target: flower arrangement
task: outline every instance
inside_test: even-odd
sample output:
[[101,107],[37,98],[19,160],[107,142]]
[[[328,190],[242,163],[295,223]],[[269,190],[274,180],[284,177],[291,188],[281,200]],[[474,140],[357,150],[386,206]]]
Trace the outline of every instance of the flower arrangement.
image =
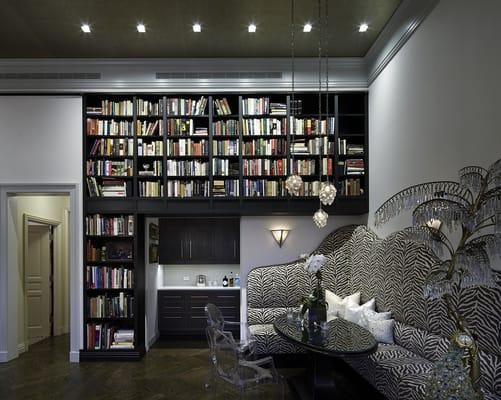
[[304,263],[304,267],[307,272],[315,275],[317,282],[316,286],[308,297],[303,299],[301,307],[301,312],[304,317],[307,310],[310,323],[325,321],[326,319],[326,313],[327,305],[325,299],[325,292],[322,286],[322,275],[321,268],[327,260],[325,256],[321,254],[315,254],[317,255],[312,255],[307,258]]

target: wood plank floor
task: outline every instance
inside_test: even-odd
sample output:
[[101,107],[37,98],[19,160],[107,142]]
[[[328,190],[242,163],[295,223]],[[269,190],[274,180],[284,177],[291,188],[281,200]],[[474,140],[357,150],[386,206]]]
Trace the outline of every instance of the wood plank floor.
[[[204,348],[167,348],[163,346],[156,346],[139,362],[89,362],[71,365],[68,361],[69,337],[66,335],[48,339],[30,347],[29,352],[23,354],[17,359],[5,364],[0,364],[0,400],[43,400],[47,399],[62,400],[156,400],[160,399],[179,400],[208,400],[213,398],[212,392],[203,388],[207,378],[208,364],[208,351]],[[275,395],[272,387],[267,387],[258,392],[250,393],[246,398],[255,399],[263,399],[280,398]],[[281,374],[288,378],[304,371],[300,368],[280,369]],[[238,398],[231,392],[218,390],[217,398]],[[364,393],[350,396],[352,400],[375,398]],[[286,389],[287,399],[294,399],[293,395]]]

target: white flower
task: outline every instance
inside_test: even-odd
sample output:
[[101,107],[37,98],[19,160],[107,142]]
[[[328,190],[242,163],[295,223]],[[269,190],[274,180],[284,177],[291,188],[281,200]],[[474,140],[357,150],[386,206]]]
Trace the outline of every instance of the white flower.
[[317,254],[319,255],[311,255],[305,262],[304,266],[307,271],[312,274],[314,274],[318,271],[319,271],[326,261],[326,257],[321,254]]
[[308,253],[303,253],[301,254],[300,254],[299,258],[302,259],[306,259],[308,257]]

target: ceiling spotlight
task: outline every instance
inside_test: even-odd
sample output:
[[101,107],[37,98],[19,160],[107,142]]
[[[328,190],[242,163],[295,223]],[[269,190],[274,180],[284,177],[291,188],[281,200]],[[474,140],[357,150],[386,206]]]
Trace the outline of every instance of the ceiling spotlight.
[[200,24],[199,23],[195,23],[192,28],[194,33],[200,33],[202,29]]
[[91,31],[91,29],[89,25],[87,24],[82,24],[81,26],[81,30],[85,33],[90,33]]
[[137,31],[140,33],[144,33],[146,32],[146,28],[144,24],[143,23],[139,23],[137,26]]
[[359,28],[359,32],[362,33],[366,32],[368,29],[368,25],[367,23],[363,23],[361,24],[360,24]]
[[310,23],[306,23],[303,28],[303,32],[307,33],[311,32],[312,28],[312,25]]
[[256,25],[253,23],[251,23],[248,27],[248,32],[251,33],[255,33],[257,29]]

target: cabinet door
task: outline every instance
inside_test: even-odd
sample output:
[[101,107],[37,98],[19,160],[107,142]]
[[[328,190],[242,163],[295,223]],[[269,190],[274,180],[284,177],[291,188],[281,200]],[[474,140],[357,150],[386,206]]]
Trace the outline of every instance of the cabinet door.
[[181,221],[174,219],[160,219],[160,229],[159,264],[189,263],[189,250],[186,231],[186,224],[181,223]]
[[214,231],[214,242],[215,258],[219,263],[236,264],[240,263],[240,254],[239,250],[240,246],[239,241],[239,220],[231,219],[227,219],[225,220],[219,220],[216,225]]
[[187,254],[191,263],[200,263],[198,264],[211,263],[214,261],[214,238],[211,221],[203,220],[195,220],[188,225],[187,238],[188,253]]

